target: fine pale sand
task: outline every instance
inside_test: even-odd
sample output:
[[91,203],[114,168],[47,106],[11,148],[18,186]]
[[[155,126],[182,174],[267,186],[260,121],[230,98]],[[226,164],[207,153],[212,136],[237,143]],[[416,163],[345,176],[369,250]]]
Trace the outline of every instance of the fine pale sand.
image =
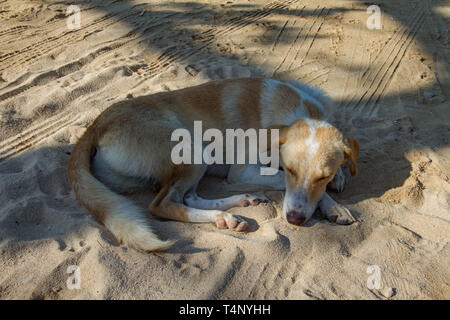
[[[59,1],[5,0],[0,5],[0,299],[164,299],[169,298],[274,299],[450,299],[450,235],[449,58],[448,25],[450,9],[443,1],[420,0],[384,1],[267,1],[258,0],[120,1]],[[173,90],[217,79],[243,76],[264,76],[282,79],[297,79],[322,88],[336,101],[333,123],[360,142],[359,175],[352,179],[346,169],[348,183],[344,192],[330,195],[348,207],[360,221],[352,226],[339,226],[326,221],[317,213],[307,227],[290,226],[279,216],[283,193],[246,185],[230,185],[217,178],[206,178],[200,185],[200,194],[209,199],[242,192],[260,192],[272,200],[272,204],[229,210],[247,218],[250,223],[250,231],[243,234],[220,230],[209,224],[199,225],[152,219],[160,238],[178,240],[174,246],[165,253],[143,254],[119,245],[80,205],[68,183],[67,162],[74,143],[96,116],[114,102],[156,92]],[[373,2],[381,8],[381,29],[368,30],[366,9]],[[68,29],[66,10],[71,3],[81,8],[80,29]],[[80,290],[70,290],[66,284],[70,265],[79,266]],[[132,197],[145,208],[151,200],[153,194],[137,194]]]

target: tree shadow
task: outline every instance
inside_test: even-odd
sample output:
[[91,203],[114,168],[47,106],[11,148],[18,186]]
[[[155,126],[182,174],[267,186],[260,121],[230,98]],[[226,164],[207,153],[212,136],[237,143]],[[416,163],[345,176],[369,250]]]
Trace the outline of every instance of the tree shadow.
[[[414,111],[414,107],[424,105],[416,100],[423,92],[408,89],[389,95],[384,94],[394,75],[398,76],[397,72],[406,53],[415,40],[433,60],[428,63],[439,62],[449,75],[448,58],[443,47],[447,48],[446,37],[436,25],[445,21],[437,9],[440,2],[416,1],[418,10],[411,10],[411,1],[386,1],[360,2],[365,6],[376,4],[381,7],[384,19],[391,17],[401,24],[371,61],[370,65],[350,62],[345,58],[332,57],[328,49],[321,52],[330,62],[325,65],[307,58],[318,52],[311,50],[316,40],[325,37],[317,33],[324,24],[334,24],[333,19],[353,9],[343,8],[328,9],[324,6],[307,7],[298,1],[273,1],[262,7],[251,4],[241,4],[220,7],[190,2],[167,2],[156,5],[144,3],[136,4],[130,1],[78,1],[74,0],[55,3],[62,5],[90,6],[90,10],[97,10],[127,26],[129,33],[117,40],[123,47],[133,42],[144,49],[135,56],[136,63],[128,65],[131,72],[140,74],[143,82],[167,71],[174,64],[183,65],[194,74],[208,67],[208,61],[231,65],[242,64],[253,70],[254,74],[286,80],[303,80],[310,83],[327,86],[327,80],[320,82],[331,68],[337,68],[348,75],[348,83],[330,85],[329,90],[341,87],[362,86],[363,94],[355,95],[350,91],[335,100],[334,123],[346,133],[359,139],[361,146],[361,154],[358,160],[360,176],[350,180],[343,194],[334,194],[341,202],[353,204],[368,198],[381,197],[389,190],[402,186],[411,174],[411,162],[404,156],[411,150],[428,147],[436,149],[448,147],[448,137],[437,141],[433,135],[428,139],[421,136],[428,129],[420,124],[422,120],[438,117],[441,109]],[[260,36],[254,38],[252,52],[233,43],[233,33],[248,32],[248,28],[254,28]],[[448,79],[436,77],[436,81],[431,86],[437,88],[437,96],[444,99],[450,88]],[[266,61],[258,60],[258,47],[280,55],[280,60],[273,65]],[[411,110],[407,117],[395,113],[389,106],[401,104],[405,110]],[[12,158],[1,163],[5,171],[13,170],[16,159]],[[216,75],[220,77],[231,77],[240,75],[224,73]],[[177,234],[181,229],[167,230],[167,235]],[[84,41],[88,40],[97,33],[94,28]],[[308,23],[300,19],[314,17],[315,21]],[[442,134],[448,134],[448,128],[440,127]],[[274,14],[283,21],[273,21]],[[410,143],[398,144],[400,138]],[[432,34],[433,27],[438,29],[438,34]],[[288,47],[283,51],[277,51],[280,46]],[[67,181],[54,182],[67,186]],[[14,199],[14,195],[8,195],[9,202]],[[15,237],[8,232],[5,237]],[[81,28],[90,28],[91,23]],[[164,229],[170,224],[164,223]]]

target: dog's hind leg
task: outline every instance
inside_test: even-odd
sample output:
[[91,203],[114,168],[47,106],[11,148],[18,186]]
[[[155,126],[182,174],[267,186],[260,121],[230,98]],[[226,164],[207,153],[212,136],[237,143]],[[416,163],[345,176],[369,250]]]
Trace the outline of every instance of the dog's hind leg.
[[149,212],[158,217],[179,221],[198,223],[215,223],[218,228],[228,228],[237,231],[243,231],[248,228],[248,223],[242,218],[218,209],[214,210],[209,210],[194,208],[187,206],[183,203],[184,197],[187,193],[196,187],[199,181],[205,172],[206,167],[198,165],[184,165],[177,168],[176,180],[168,181],[164,184],[158,194],[149,206]]

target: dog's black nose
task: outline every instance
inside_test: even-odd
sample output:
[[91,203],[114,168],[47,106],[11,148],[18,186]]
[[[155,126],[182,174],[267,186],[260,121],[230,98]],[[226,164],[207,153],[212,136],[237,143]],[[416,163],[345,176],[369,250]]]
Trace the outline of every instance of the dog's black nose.
[[288,222],[295,225],[301,225],[305,222],[306,218],[300,215],[298,212],[294,211],[289,211],[286,217]]

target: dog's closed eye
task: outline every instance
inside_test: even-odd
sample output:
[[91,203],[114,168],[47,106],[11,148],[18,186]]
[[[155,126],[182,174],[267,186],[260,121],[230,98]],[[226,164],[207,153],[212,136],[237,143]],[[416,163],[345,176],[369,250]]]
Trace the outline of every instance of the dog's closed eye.
[[331,175],[325,175],[327,176],[323,176],[316,179],[316,182],[323,182],[331,178]]

